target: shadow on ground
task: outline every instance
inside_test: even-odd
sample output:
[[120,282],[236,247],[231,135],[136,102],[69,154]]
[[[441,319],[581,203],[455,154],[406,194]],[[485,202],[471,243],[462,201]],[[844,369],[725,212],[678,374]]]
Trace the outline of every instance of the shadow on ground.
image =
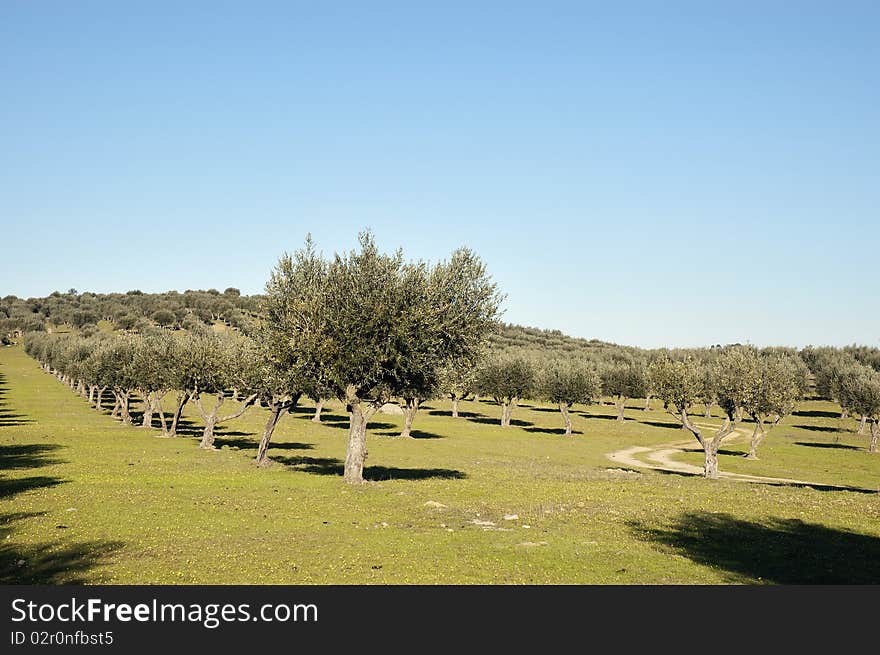
[[814,448],[829,449],[858,450],[862,450],[864,449],[857,446],[843,444],[831,443],[809,442],[800,442],[793,442],[796,445]]
[[824,418],[832,418],[836,419],[840,418],[840,412],[829,411],[825,410],[797,410],[792,413],[793,416],[803,417]]
[[43,515],[42,511],[27,513],[7,513],[0,516],[0,584],[84,584],[90,581],[90,572],[123,546],[122,542],[114,541],[94,541],[69,544],[45,543],[27,545],[11,543],[14,523]]
[[[418,480],[435,478],[446,479],[463,479],[467,477],[465,473],[452,469],[434,468],[428,469],[416,468],[415,469],[379,466],[368,466],[364,468],[363,474],[365,479],[375,481],[400,480]],[[302,472],[321,475],[342,476],[344,471],[344,463],[336,458],[320,458],[301,456],[283,456],[273,455],[270,459]]]
[[820,432],[827,433],[835,433],[842,432],[838,428],[826,426],[822,426],[808,425],[798,424],[800,425],[793,425],[792,428],[798,428],[810,431]]
[[784,584],[877,584],[880,580],[880,537],[808,523],[796,519],[770,518],[760,522],[742,520],[726,514],[697,513],[682,514],[668,528],[653,527],[630,521],[630,527],[642,538],[670,548],[697,563],[727,571],[734,582],[764,582]]
[[[525,427],[524,431],[532,433],[537,433],[553,435],[564,436],[565,434],[565,428],[555,428],[533,427]],[[572,430],[572,434],[575,435],[583,434],[583,432],[578,430]]]

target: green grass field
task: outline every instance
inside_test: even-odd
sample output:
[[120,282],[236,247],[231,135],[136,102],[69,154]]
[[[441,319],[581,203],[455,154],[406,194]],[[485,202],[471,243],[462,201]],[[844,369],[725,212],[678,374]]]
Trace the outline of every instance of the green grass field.
[[[327,409],[322,426],[311,422],[311,405],[283,419],[274,437],[271,468],[259,469],[251,463],[266,410],[255,410],[219,428],[216,452],[198,450],[199,419],[186,413],[186,437],[160,439],[158,431],[126,426],[89,408],[87,402],[44,372],[16,346],[0,350],[0,582],[348,584],[423,583],[707,583],[880,582],[880,457],[865,452],[867,438],[855,436],[851,421],[839,435],[834,404],[808,401],[769,436],[755,461],[744,460],[745,443],[725,444],[720,470],[852,486],[856,491],[828,491],[809,487],[757,484],[617,468],[605,454],[627,446],[663,444],[687,438],[662,411],[642,412],[643,401],[633,401],[624,424],[613,422],[613,407],[581,407],[574,412],[574,438],[560,437],[561,420],[555,409],[530,402],[514,412],[515,426],[505,430],[497,426],[498,408],[488,402],[462,403],[463,418],[451,419],[447,402],[433,401],[417,416],[413,440],[396,439],[403,417],[378,414],[369,431],[368,483],[355,488],[342,483],[341,472],[347,437],[347,417],[338,404]],[[686,453],[682,459],[701,464],[700,453]]]

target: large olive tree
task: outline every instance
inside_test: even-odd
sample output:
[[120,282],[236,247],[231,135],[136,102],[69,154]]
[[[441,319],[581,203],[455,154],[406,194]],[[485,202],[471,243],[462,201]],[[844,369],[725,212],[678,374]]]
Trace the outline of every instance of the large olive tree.
[[366,456],[366,425],[384,403],[412,389],[415,380],[434,390],[443,372],[451,360],[477,357],[495,324],[501,297],[478,257],[466,248],[455,251],[449,260],[432,266],[422,262],[406,262],[400,249],[392,255],[380,253],[369,231],[359,235],[360,248],[326,260],[317,253],[310,239],[301,251],[281,257],[267,285],[268,329],[276,333],[285,355],[301,369],[311,371],[321,385],[328,387],[349,408],[350,426],[344,473],[345,482],[361,483]]

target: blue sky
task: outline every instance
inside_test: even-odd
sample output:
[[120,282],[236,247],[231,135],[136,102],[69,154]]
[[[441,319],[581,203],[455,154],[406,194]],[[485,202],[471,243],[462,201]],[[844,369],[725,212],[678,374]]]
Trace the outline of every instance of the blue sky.
[[235,287],[259,293],[280,253],[298,248],[309,231],[326,253],[354,246],[358,230],[370,226],[381,246],[436,261],[461,244],[477,250],[507,295],[505,320],[635,345],[880,343],[880,308],[877,304],[880,188],[880,4],[844,2],[465,2],[409,3],[39,2],[3,0],[0,17],[0,295],[45,295],[57,289],[108,291]]

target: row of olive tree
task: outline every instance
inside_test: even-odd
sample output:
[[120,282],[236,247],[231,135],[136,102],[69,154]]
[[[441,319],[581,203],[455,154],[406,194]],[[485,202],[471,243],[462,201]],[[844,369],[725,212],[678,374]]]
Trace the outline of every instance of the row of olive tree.
[[[59,379],[74,388],[98,410],[103,409],[103,395],[109,389],[116,400],[110,415],[132,424],[131,402],[138,397],[143,405],[141,427],[150,428],[157,416],[164,436],[176,436],[183,408],[189,401],[194,404],[204,423],[201,448],[213,448],[215,427],[240,416],[258,399],[253,363],[255,350],[253,341],[234,335],[171,333],[157,331],[142,335],[98,335],[87,337],[71,334],[29,333],[25,341],[25,350]],[[170,417],[166,415],[164,399],[172,391],[178,393]],[[232,413],[224,415],[220,411],[230,399],[238,399],[240,404]],[[241,393],[247,395],[243,400],[238,398]]]

